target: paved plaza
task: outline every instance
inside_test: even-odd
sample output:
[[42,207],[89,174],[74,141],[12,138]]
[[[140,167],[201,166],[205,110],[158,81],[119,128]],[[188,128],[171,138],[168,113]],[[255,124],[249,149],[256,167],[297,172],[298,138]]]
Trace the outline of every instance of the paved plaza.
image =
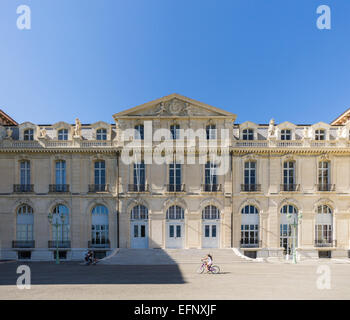
[[[306,261],[296,265],[277,262],[273,263],[265,262],[259,263],[237,262],[226,264],[221,264],[221,273],[216,275],[195,273],[199,264],[187,263],[176,265],[107,265],[85,266],[78,262],[67,262],[57,265],[53,262],[0,262],[0,299],[135,299],[139,300],[150,299],[285,299],[350,299],[350,265],[348,261],[341,261],[321,259],[317,261]],[[17,267],[22,264],[27,264],[31,269],[31,289],[25,289],[21,290],[16,287]],[[316,272],[325,270],[330,271],[331,289],[318,289],[317,285],[318,277],[323,275]]]

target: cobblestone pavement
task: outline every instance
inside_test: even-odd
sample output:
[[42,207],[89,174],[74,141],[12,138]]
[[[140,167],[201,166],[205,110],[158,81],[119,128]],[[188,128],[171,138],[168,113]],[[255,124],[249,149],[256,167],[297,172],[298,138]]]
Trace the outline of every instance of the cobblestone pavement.
[[[157,299],[286,299],[350,299],[350,264],[346,263],[326,260],[321,260],[316,262],[302,263],[295,265],[287,263],[233,263],[220,265],[221,273],[217,275],[196,273],[197,264],[147,266],[137,265],[106,265],[86,266],[76,262],[66,262],[59,265],[52,263],[45,262],[21,263],[28,265],[31,269],[31,289],[18,289],[16,285],[17,277],[16,271],[21,262],[0,262],[0,299]],[[318,289],[318,284],[326,284],[322,280],[329,273],[331,289]]]

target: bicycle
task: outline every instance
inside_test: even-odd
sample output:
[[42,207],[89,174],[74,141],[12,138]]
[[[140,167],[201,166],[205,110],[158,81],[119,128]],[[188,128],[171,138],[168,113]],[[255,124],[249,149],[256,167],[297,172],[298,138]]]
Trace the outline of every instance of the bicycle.
[[197,273],[202,274],[206,269],[207,273],[217,274],[221,271],[220,270],[219,266],[215,265],[211,265],[207,270],[206,265],[206,264],[204,261],[201,266],[197,269]]

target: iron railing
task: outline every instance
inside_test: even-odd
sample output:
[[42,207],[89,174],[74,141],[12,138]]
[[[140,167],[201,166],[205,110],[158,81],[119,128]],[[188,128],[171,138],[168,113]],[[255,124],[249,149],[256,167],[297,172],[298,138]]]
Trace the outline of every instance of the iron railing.
[[34,185],[32,184],[14,184],[13,187],[13,192],[15,193],[30,192],[34,192]]
[[129,184],[128,187],[128,192],[148,192],[149,190],[149,185],[147,184]]
[[103,192],[108,192],[109,190],[109,185],[107,184],[90,184],[88,187],[90,193]]
[[50,184],[49,187],[49,192],[55,192],[53,193],[60,192],[69,192],[69,185],[65,184]]
[[279,190],[286,192],[292,192],[299,191],[300,189],[300,184],[281,184],[280,188],[282,188]]
[[259,184],[241,184],[241,192],[260,192],[261,190],[261,185]]
[[166,185],[167,187],[167,191],[170,192],[185,192],[185,185],[183,184],[170,184]]
[[88,248],[110,248],[110,240],[108,239],[104,242],[106,243],[95,243],[95,241],[88,241]]
[[315,241],[315,247],[337,247],[337,242],[336,240],[326,239],[318,239],[316,240]]
[[205,192],[221,192],[222,190],[222,185],[220,184],[202,184],[202,191]]
[[35,241],[33,240],[13,240],[12,243],[12,248],[35,248]]
[[[71,242],[70,240],[66,240],[64,241],[58,241],[58,248],[70,248],[71,246]],[[48,247],[51,248],[57,248],[57,241],[55,241],[49,240],[48,243]]]
[[333,184],[318,184],[317,186],[317,190],[320,191],[327,191],[325,192],[335,191],[335,185]]

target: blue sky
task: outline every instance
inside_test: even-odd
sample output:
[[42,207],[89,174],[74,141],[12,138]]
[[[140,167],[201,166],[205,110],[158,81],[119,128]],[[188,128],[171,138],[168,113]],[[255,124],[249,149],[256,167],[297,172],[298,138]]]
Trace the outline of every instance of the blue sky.
[[[237,114],[237,122],[251,121],[265,124],[273,117],[277,123],[287,121],[301,124],[321,121],[330,122],[350,106],[350,1],[346,0],[210,0],[0,0],[0,108],[19,122],[29,121],[39,124],[47,124],[62,121],[73,123],[77,116],[84,124],[101,120],[113,123],[112,114],[175,92]],[[16,10],[20,4],[29,5],[32,13],[32,30],[18,30],[16,24],[17,17]],[[317,15],[316,10],[319,5],[329,5],[332,13],[332,30],[320,30],[316,28]]]

